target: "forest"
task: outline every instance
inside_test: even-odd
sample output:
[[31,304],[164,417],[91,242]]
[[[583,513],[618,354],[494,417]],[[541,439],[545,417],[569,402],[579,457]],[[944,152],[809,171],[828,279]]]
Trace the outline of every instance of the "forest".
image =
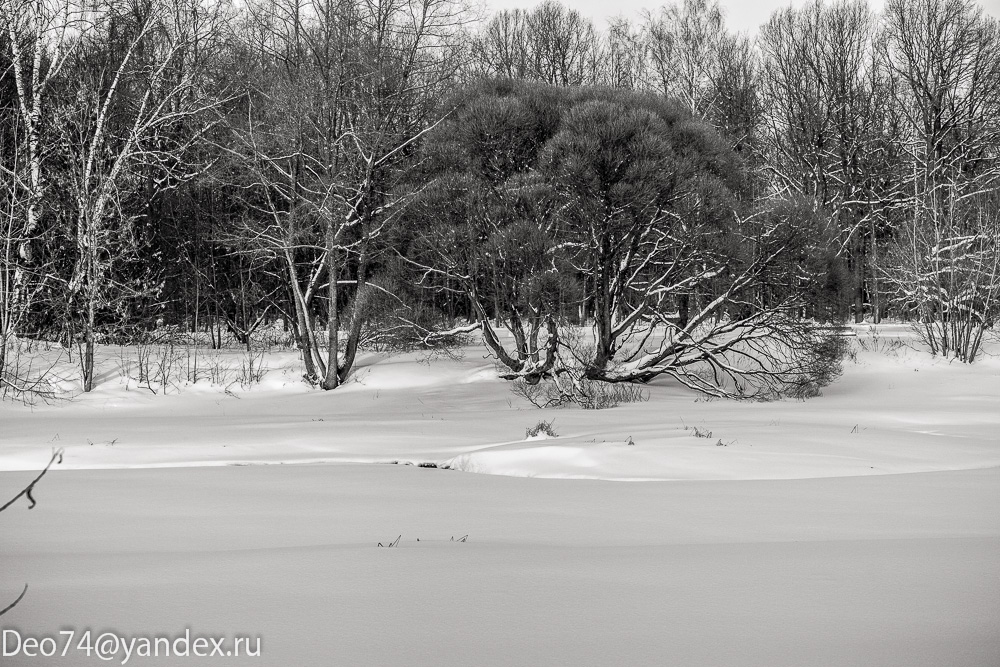
[[825,1],[776,11],[753,37],[727,30],[724,13],[713,0],[682,0],[603,27],[559,1],[485,15],[457,0],[0,0],[0,393],[18,396],[39,387],[24,341],[50,341],[77,355],[84,392],[94,388],[94,347],[196,335],[212,347],[258,345],[257,332],[278,327],[300,352],[305,381],[332,390],[350,378],[360,349],[446,348],[466,336],[480,336],[506,379],[548,392],[542,402],[586,401],[596,385],[644,383],[664,375],[711,396],[808,396],[834,376],[841,349],[838,324],[889,319],[913,323],[933,354],[972,363],[995,326],[1000,301],[1000,25],[970,0],[888,0],[877,14],[862,0]]
[[[91,661],[185,666],[200,658],[231,657],[231,664],[444,667],[515,665],[742,667],[977,667],[1000,664],[1000,17],[997,1],[956,0],[659,0],[625,17],[586,16],[583,0],[532,0],[527,9],[499,9],[522,0],[309,0],[0,0],[0,622],[2,667]],[[759,24],[746,33],[731,28],[743,9]]]

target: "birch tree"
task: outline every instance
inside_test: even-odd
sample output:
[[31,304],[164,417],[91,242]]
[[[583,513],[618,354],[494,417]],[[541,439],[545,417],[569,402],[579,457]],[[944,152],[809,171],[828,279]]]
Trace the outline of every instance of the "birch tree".
[[51,268],[38,260],[36,249],[42,235],[41,220],[45,196],[47,163],[53,153],[51,145],[44,141],[46,128],[51,122],[53,112],[52,87],[73,48],[72,34],[83,25],[82,13],[69,0],[12,0],[0,4],[0,21],[6,28],[0,43],[1,80],[11,88],[10,107],[3,110],[4,131],[0,135],[0,181],[3,185],[3,197],[0,201],[0,319],[0,382],[4,389],[25,389],[31,384],[26,378],[16,377],[7,367],[7,350],[21,330],[34,303],[52,277]]
[[23,160],[25,174],[14,183],[25,203],[23,227],[18,234],[18,254],[25,263],[30,264],[34,255],[32,245],[36,241],[45,189],[44,163],[50,150],[43,143],[43,125],[51,116],[50,96],[52,85],[78,42],[76,35],[88,27],[83,9],[70,0],[13,0],[0,4],[0,20],[6,29],[5,45],[9,50],[10,73],[16,84],[18,121],[15,126],[16,137]]
[[644,86],[648,76],[648,46],[645,40],[640,26],[633,25],[628,19],[618,17],[610,20],[603,40],[603,48],[599,57],[602,62],[601,75],[601,82],[614,88],[639,89]]
[[142,291],[145,287],[116,280],[115,265],[134,256],[137,246],[132,233],[137,212],[128,206],[128,196],[143,189],[143,177],[151,174],[157,187],[169,187],[171,177],[184,175],[183,153],[200,134],[175,130],[216,105],[217,97],[207,95],[198,83],[203,63],[195,58],[197,43],[207,41],[218,25],[200,17],[213,15],[194,0],[158,0],[126,14],[109,5],[91,13],[93,25],[80,36],[70,69],[75,80],[56,118],[72,199],[72,237],[75,251],[72,272],[66,284],[67,300],[79,316],[83,339],[80,359],[84,392],[93,389],[95,333],[99,315],[112,309],[126,296]]
[[654,88],[663,94],[681,100],[692,113],[706,115],[716,102],[715,79],[719,64],[719,53],[727,37],[722,11],[716,0],[684,0],[661,7],[657,13],[647,14],[645,28],[652,63]]
[[732,146],[748,156],[752,155],[759,114],[757,57],[748,38],[730,33],[726,26],[723,11],[716,0],[682,0],[664,6],[654,13],[647,13],[642,27],[647,56],[645,87],[682,102],[691,113],[705,119],[731,141]]

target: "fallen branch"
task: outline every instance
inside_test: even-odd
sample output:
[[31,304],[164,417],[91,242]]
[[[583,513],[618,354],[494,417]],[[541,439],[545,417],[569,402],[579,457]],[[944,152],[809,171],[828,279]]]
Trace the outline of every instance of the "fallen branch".
[[[27,498],[29,502],[29,510],[37,504],[32,495],[33,488],[49,470],[54,463],[62,463],[63,449],[60,448],[54,451],[48,463],[40,473],[21,491],[0,508],[0,512],[7,509],[23,496]],[[22,601],[25,596],[29,586],[26,583],[21,593],[15,600],[0,611],[0,616],[4,615]]]
[[19,597],[6,607],[0,611],[0,617],[6,613],[15,607],[25,596],[28,589],[28,585],[26,583]]
[[30,503],[28,509],[32,509],[37,504],[32,495],[33,488],[49,470],[54,463],[62,463],[63,449],[60,448],[54,451],[48,463],[35,479],[30,482],[27,486],[0,508],[0,513],[12,505],[23,496],[27,498]]

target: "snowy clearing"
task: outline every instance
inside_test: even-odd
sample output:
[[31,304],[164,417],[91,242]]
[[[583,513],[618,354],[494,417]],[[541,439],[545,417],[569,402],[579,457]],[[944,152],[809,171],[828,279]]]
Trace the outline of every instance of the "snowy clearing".
[[[41,635],[66,627],[133,635],[196,633],[262,636],[261,658],[230,664],[293,665],[685,665],[983,667],[1000,661],[1000,470],[987,470],[811,480],[627,484],[593,481],[522,479],[393,466],[273,466],[249,467],[55,472],[40,491],[36,510],[5,513],[2,553],[3,590],[9,597],[30,581],[28,596],[3,625]],[[26,476],[3,473],[0,484],[7,489]],[[3,661],[13,667],[44,664],[21,657]],[[192,657],[129,664],[191,664]],[[375,547],[402,535],[397,549]],[[77,658],[65,664],[103,664]]]
[[[707,401],[664,382],[649,387],[650,400],[603,411],[533,409],[500,382],[481,349],[468,349],[462,360],[368,356],[356,382],[333,392],[308,391],[297,379],[294,354],[271,355],[262,384],[230,393],[199,383],[155,396],[114,374],[113,350],[105,350],[106,376],[93,394],[35,407],[0,404],[0,496],[22,487],[57,445],[67,456],[35,489],[38,506],[29,513],[22,502],[0,516],[5,538],[0,544],[0,601],[7,603],[28,583],[26,599],[3,619],[3,627],[38,636],[88,628],[127,636],[232,635],[262,637],[261,658],[230,660],[231,665],[761,665],[979,666],[1000,664],[1000,364],[993,356],[973,366],[941,362],[911,348],[891,345],[874,352],[866,329],[858,329],[857,359],[845,361],[845,376],[813,400],[758,403]],[[130,659],[129,664],[199,664],[199,658]],[[60,664],[21,655],[2,659],[5,666]],[[551,421],[556,437],[529,436],[526,431],[541,421]],[[77,655],[63,664],[104,664]],[[625,484],[608,480],[676,480]]]
[[[880,328],[881,351],[860,350],[860,342],[872,340],[863,327],[855,361],[845,360],[845,376],[812,400],[763,403],[707,400],[664,380],[648,386],[649,400],[602,411],[571,408],[539,410],[512,394],[480,347],[467,348],[460,360],[422,355],[367,355],[353,382],[333,392],[310,391],[301,381],[298,361],[292,352],[267,355],[268,371],[259,385],[226,393],[205,383],[169,388],[167,396],[157,395],[118,374],[118,348],[104,349],[103,380],[91,394],[31,409],[11,403],[0,404],[0,470],[36,470],[54,445],[66,448],[65,469],[296,463],[422,463],[474,472],[520,476],[639,480],[718,479],[776,479],[887,474],[1000,466],[1000,358],[988,357],[973,366],[947,362],[890,342],[909,339],[908,328],[897,326]],[[558,438],[525,440],[526,429],[551,419]],[[228,351],[232,364],[238,365],[241,353]]]

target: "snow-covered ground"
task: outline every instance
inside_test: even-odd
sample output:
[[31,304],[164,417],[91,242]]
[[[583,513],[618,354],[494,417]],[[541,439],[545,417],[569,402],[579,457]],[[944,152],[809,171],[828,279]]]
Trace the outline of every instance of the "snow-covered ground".
[[[271,355],[263,382],[249,390],[183,385],[162,397],[119,378],[112,349],[105,352],[103,380],[94,393],[49,405],[0,404],[0,471],[0,500],[21,487],[60,445],[66,460],[35,489],[39,505],[29,513],[21,503],[0,515],[0,606],[31,584],[24,602],[0,620],[0,627],[37,635],[89,628],[133,635],[193,633],[261,636],[261,658],[206,659],[217,664],[317,665],[1000,665],[1000,361],[990,356],[972,366],[948,363],[888,342],[908,335],[903,328],[884,327],[875,348],[866,328],[859,329],[857,360],[846,362],[844,377],[813,400],[766,403],[708,402],[664,381],[649,388],[650,400],[604,411],[538,410],[511,394],[479,347],[467,350],[462,360],[367,356],[355,382],[334,392],[309,391],[298,380],[294,354]],[[3,665],[99,664],[100,660],[12,657],[1,658]],[[526,439],[525,431],[542,419],[552,421],[557,438]],[[195,658],[133,659],[128,664],[190,664]],[[436,464],[452,471],[383,463]],[[674,480],[627,484],[609,480]],[[399,537],[398,548],[377,548]]]
[[[859,349],[861,341],[872,347],[867,331],[861,328],[856,361],[845,361],[845,377],[809,401],[751,402],[709,401],[666,381],[648,387],[650,400],[600,412],[577,409],[539,410],[512,394],[480,347],[468,348],[460,360],[409,355],[366,355],[353,382],[333,392],[310,391],[300,380],[301,370],[294,352],[270,355],[264,381],[246,391],[235,385],[229,394],[206,384],[172,387],[164,397],[119,377],[115,349],[104,350],[103,377],[95,391],[64,402],[27,408],[7,402],[0,405],[0,470],[36,470],[54,445],[67,450],[63,469],[286,463],[431,463],[467,471],[520,476],[642,480],[715,479],[776,479],[867,475],[1000,466],[1000,359],[988,356],[973,366],[951,363],[891,342],[909,337],[905,327],[882,327],[878,352]],[[558,438],[525,440],[525,431],[542,419],[551,421]]]

